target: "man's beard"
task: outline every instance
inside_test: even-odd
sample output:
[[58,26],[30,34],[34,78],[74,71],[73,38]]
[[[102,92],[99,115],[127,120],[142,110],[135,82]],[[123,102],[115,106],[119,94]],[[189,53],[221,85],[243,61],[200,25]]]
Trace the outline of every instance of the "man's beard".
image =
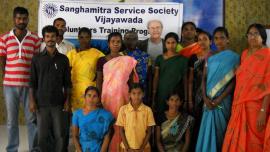
[[22,30],[26,29],[27,25],[28,24],[18,24],[14,26],[20,30]]

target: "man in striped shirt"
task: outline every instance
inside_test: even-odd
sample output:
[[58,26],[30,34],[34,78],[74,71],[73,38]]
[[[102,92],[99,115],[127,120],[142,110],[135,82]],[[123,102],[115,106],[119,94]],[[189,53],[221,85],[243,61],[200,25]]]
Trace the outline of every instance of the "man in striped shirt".
[[23,105],[26,122],[28,129],[28,134],[29,150],[31,151],[33,148],[33,144],[34,138],[36,134],[36,123],[35,125],[36,118],[34,114],[29,111],[29,86],[30,70],[31,62],[33,55],[39,52],[40,44],[40,39],[35,33],[31,32],[26,29],[29,21],[29,14],[27,9],[22,7],[16,7],[13,12],[13,19],[15,27],[10,31],[0,37],[0,60],[1,66],[3,73],[3,79],[4,95],[6,103],[7,113],[8,142],[6,149],[7,152],[13,152],[18,151],[19,143],[18,115],[20,103]]

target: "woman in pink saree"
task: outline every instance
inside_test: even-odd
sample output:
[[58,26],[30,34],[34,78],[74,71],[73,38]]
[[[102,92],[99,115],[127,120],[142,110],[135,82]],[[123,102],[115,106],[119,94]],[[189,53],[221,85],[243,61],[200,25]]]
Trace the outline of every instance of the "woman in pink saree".
[[[105,63],[103,69],[103,75],[102,96],[102,103],[105,109],[111,112],[116,119],[120,108],[120,107],[128,103],[129,99],[128,90],[129,90],[128,83],[130,79],[131,75],[133,75],[133,81],[137,81],[138,83],[138,77],[135,71],[135,69],[137,62],[134,58],[127,56],[121,56],[114,58]],[[109,151],[113,152],[117,152],[120,151],[120,147],[121,139],[119,129],[118,127],[114,126],[114,134],[111,142],[110,149]]]

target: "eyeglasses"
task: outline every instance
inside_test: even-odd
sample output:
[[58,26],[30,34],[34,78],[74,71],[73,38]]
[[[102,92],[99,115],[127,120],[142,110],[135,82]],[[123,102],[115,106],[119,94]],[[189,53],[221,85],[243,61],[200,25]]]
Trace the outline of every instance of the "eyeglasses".
[[247,33],[247,35],[246,35],[248,38],[253,37],[259,37],[260,35],[260,33],[256,33],[258,32],[254,33]]

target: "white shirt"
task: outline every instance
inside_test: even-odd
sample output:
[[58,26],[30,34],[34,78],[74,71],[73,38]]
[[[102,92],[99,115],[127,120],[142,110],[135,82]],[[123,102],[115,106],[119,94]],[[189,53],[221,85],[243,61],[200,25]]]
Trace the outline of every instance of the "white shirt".
[[[56,43],[56,47],[60,54],[61,53],[65,55],[67,54],[67,52],[75,48],[73,44],[70,42],[64,39],[63,39],[61,43],[60,44]],[[44,50],[46,46],[45,42],[42,42],[41,47],[40,45],[40,50],[42,51]]]

